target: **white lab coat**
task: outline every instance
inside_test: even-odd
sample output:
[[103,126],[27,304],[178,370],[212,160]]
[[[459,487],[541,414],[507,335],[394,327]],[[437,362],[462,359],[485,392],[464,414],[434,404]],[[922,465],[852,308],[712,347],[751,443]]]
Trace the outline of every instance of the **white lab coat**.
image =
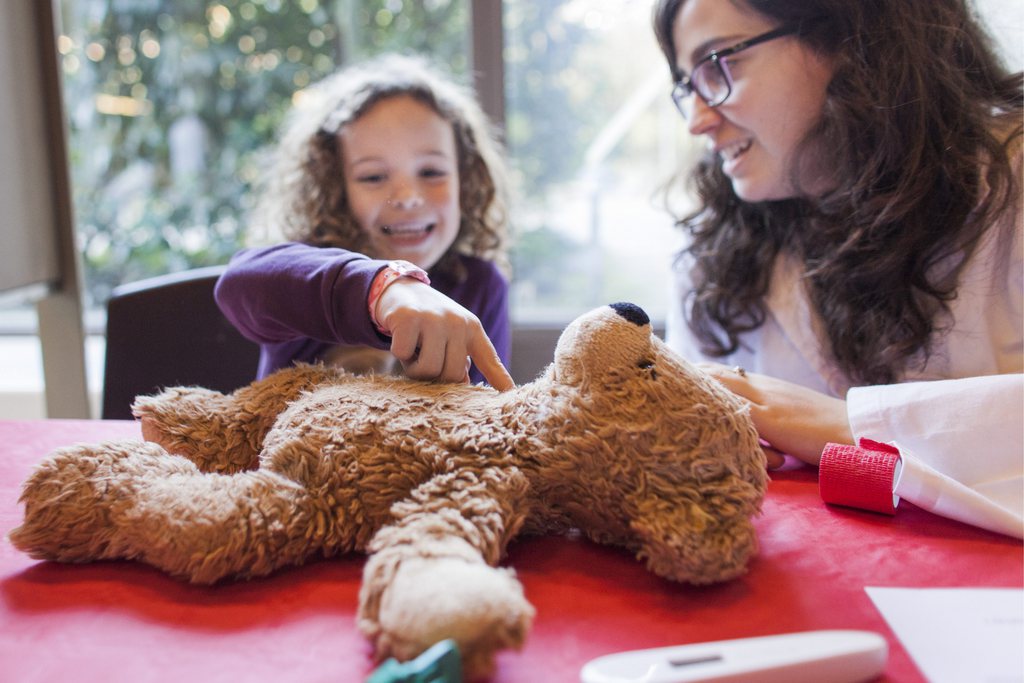
[[728,357],[705,357],[686,325],[683,308],[690,281],[686,262],[676,269],[666,324],[666,342],[686,358],[741,366],[747,370],[788,380],[827,394],[846,398],[853,439],[867,438],[899,447],[903,468],[894,485],[894,493],[933,512],[1019,537],[1024,535],[1024,381],[1024,222],[1019,205],[988,231],[961,276],[957,297],[951,304],[952,327],[937,338],[926,367],[907,373],[900,384],[852,388],[848,378],[822,354],[816,330],[820,327],[801,282],[801,266],[795,259],[782,257],[776,265],[767,299],[768,318],[763,326],[745,336],[741,348]]

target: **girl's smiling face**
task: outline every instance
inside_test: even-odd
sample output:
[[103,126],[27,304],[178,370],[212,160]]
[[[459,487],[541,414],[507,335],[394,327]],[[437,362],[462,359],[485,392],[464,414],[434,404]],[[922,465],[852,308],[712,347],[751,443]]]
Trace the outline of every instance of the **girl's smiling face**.
[[[723,171],[731,180],[735,192],[742,200],[754,202],[790,198],[798,193],[791,180],[796,148],[820,117],[825,100],[825,92],[833,71],[828,61],[808,48],[794,36],[786,36],[756,45],[725,59],[732,76],[732,91],[728,98],[716,108],[709,107],[695,94],[687,125],[692,134],[705,136],[710,149],[720,157]],[[721,50],[774,29],[778,26],[736,0],[686,0],[672,24],[677,68],[688,74],[697,62],[714,50]],[[802,190],[814,194],[826,189],[823,159],[819,156],[802,165],[797,179]]]
[[344,127],[339,136],[345,186],[351,212],[369,239],[371,256],[383,259],[405,259],[426,270],[435,265],[457,238],[460,222],[458,156],[452,125],[429,106],[405,94],[380,100],[361,116]]

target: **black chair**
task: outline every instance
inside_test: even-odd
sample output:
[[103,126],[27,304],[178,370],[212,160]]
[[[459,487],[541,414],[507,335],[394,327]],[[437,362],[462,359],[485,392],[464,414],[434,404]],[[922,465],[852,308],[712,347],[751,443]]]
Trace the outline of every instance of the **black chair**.
[[132,419],[130,407],[137,395],[155,393],[169,386],[197,385],[227,393],[255,379],[259,355],[259,347],[241,335],[221,313],[213,298],[214,284],[225,267],[216,266],[165,275],[115,287],[107,306],[106,347],[101,418],[107,419]]

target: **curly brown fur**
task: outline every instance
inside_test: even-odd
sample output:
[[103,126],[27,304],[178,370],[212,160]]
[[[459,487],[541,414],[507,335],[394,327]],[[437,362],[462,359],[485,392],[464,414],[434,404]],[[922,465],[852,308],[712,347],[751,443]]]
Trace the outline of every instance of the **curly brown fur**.
[[25,521],[10,537],[14,545],[36,557],[72,562],[109,558],[136,558],[193,582],[210,583],[229,577],[259,576],[313,557],[353,551],[369,551],[360,598],[359,627],[373,641],[378,656],[413,657],[445,636],[458,641],[470,676],[488,673],[497,649],[521,646],[534,615],[512,570],[497,567],[510,540],[520,533],[554,533],[576,528],[597,542],[630,548],[658,576],[699,584],[731,579],[744,572],[757,547],[751,517],[757,513],[766,485],[764,458],[746,408],[720,385],[668,350],[653,334],[645,314],[631,305],[614,305],[584,315],[563,332],[552,364],[536,381],[501,394],[485,386],[443,385],[379,376],[357,377],[323,366],[300,366],[279,372],[227,396],[197,388],[178,388],[138,400],[135,409],[152,441],[82,445],[58,451],[43,461],[24,486]]

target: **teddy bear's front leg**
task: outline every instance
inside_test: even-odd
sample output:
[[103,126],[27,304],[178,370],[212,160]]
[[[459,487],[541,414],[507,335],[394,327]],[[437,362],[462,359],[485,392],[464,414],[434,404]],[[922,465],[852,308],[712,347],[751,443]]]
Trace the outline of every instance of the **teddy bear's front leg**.
[[134,441],[65,447],[45,459],[25,483],[21,499],[25,507],[24,523],[9,534],[14,546],[36,558],[72,562],[112,559],[139,559],[178,577],[197,583],[211,583],[225,577],[264,575],[281,566],[299,563],[322,547],[318,536],[309,530],[324,526],[326,514],[302,487],[278,475],[263,470],[226,475],[203,473],[189,460],[165,452],[159,445]]
[[288,403],[310,388],[337,377],[338,370],[323,366],[301,365],[282,370],[227,395],[199,387],[174,387],[156,395],[138,397],[132,407],[134,416],[141,421],[144,439],[161,445],[170,453],[183,456],[194,462],[202,471],[230,473],[256,468],[265,436]]
[[750,519],[756,512],[756,501],[760,500],[760,493],[756,487],[739,482],[715,487],[708,484],[705,490],[718,494],[709,496],[726,502],[724,506],[709,505],[703,507],[693,502],[652,498],[636,504],[637,515],[629,525],[639,540],[638,555],[652,572],[668,579],[702,585],[729,580],[744,574],[752,557],[758,552],[755,528]]
[[483,471],[442,474],[416,489],[409,499],[392,507],[398,521],[380,530],[368,546],[372,555],[366,564],[360,598],[359,627],[374,643],[377,658],[393,656],[400,660],[409,660],[444,638],[454,638],[462,651],[464,671],[469,679],[488,674],[493,670],[493,657],[497,650],[520,647],[529,628],[534,612],[512,570],[495,567],[511,537],[517,532],[525,516],[526,478],[518,471],[489,468]]

